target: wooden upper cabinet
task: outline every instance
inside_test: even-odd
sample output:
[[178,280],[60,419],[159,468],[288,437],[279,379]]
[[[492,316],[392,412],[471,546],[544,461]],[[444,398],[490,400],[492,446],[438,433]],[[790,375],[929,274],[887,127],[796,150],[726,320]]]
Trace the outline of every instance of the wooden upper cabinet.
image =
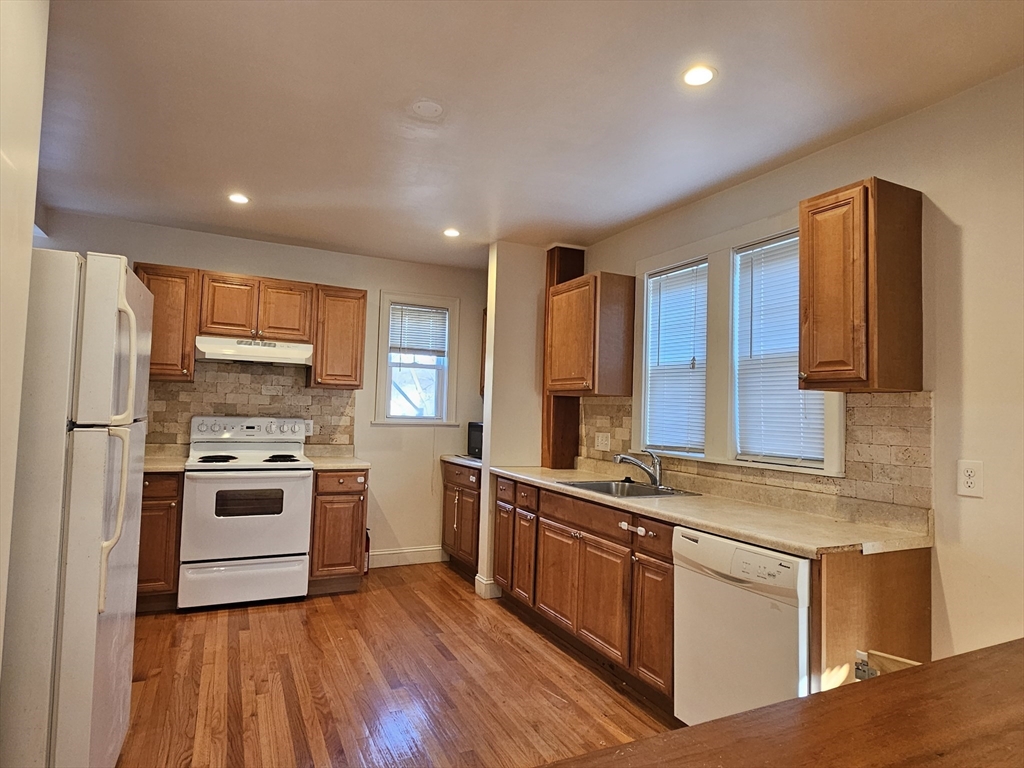
[[258,327],[259,293],[260,279],[253,277],[203,271],[202,276],[202,289],[199,332],[203,335],[242,337],[256,337]]
[[261,279],[259,285],[259,301],[257,335],[262,338],[299,343],[311,343],[313,334],[314,292],[315,285],[308,283]]
[[192,381],[194,377],[195,342],[199,321],[199,301],[200,291],[198,270],[172,266],[139,263],[135,265],[135,273],[154,296],[150,376],[150,380],[181,381]]
[[921,192],[873,178],[803,201],[800,206],[800,321],[799,384],[801,388],[853,392],[886,391],[916,391],[922,389],[922,363]]
[[362,387],[367,291],[325,286],[316,286],[316,331],[314,361],[311,385],[349,389],[358,389]]
[[545,328],[545,390],[552,394],[630,396],[632,392],[633,341],[635,277],[603,272],[587,275],[552,286],[549,290]]

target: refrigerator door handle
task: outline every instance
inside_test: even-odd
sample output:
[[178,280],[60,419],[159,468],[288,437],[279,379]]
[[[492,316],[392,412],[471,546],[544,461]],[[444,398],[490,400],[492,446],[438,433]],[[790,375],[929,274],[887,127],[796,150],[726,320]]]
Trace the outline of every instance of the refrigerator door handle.
[[98,607],[98,613],[105,613],[106,589],[110,552],[120,539],[123,527],[126,503],[130,456],[129,454],[130,428],[122,427],[110,427],[108,432],[122,442],[121,472],[115,529],[112,538],[103,542],[101,546],[100,575]]
[[134,420],[133,412],[135,405],[136,375],[138,351],[138,338],[136,316],[127,299],[126,280],[126,271],[121,271],[118,292],[118,312],[124,314],[128,320],[129,330],[129,355],[126,410],[122,413],[111,416],[111,425],[128,425]]

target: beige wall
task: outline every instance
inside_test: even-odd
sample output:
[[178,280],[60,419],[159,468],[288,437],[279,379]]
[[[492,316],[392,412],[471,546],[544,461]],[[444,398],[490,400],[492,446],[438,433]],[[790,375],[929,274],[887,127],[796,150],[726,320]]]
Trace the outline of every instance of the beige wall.
[[[935,657],[943,657],[1024,635],[1024,336],[1024,69],[1019,69],[917,113],[858,136],[721,193],[664,214],[592,246],[587,252],[587,269],[633,273],[637,261],[794,208],[800,199],[873,175],[921,190],[924,195],[925,388],[934,392],[934,491],[936,542],[933,559],[933,636]],[[984,461],[986,498],[969,500],[955,494],[955,468],[958,457]]]
[[[356,455],[372,463],[368,519],[372,540],[372,566],[441,559],[441,487],[439,455],[466,452],[466,422],[482,418],[482,400],[479,393],[481,318],[486,296],[486,272],[479,270],[458,269],[300,248],[52,210],[49,219],[50,238],[39,242],[47,247],[82,251],[97,250],[126,255],[130,260],[174,264],[366,289],[368,296],[364,389],[355,394],[354,442]],[[372,426],[376,380],[379,301],[381,290],[459,298],[460,316],[456,417],[458,427]],[[339,405],[339,418],[348,411]]]
[[14,479],[16,463],[30,263],[37,179],[49,2],[45,0],[28,2],[0,2],[0,432],[2,436],[0,446],[0,653],[1,657],[6,597]]

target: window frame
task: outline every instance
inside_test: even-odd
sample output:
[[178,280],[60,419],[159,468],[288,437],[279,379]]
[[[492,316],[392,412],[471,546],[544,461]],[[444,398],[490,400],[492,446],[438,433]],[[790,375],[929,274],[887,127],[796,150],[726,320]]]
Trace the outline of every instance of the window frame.
[[[381,290],[378,317],[377,374],[375,388],[375,412],[372,424],[378,426],[416,426],[431,427],[460,425],[456,418],[459,336],[459,308],[460,302],[459,298],[385,291]],[[391,385],[389,358],[390,348],[390,320],[391,308],[394,304],[418,306],[428,308],[446,310],[448,314],[448,336],[443,395],[440,399],[443,410],[439,417],[388,416],[387,412]]]
[[636,266],[635,348],[641,353],[634,355],[634,388],[632,418],[631,451],[646,450],[646,383],[648,330],[646,326],[648,278],[672,269],[707,259],[708,265],[707,371],[705,386],[705,446],[703,455],[655,449],[659,455],[676,457],[697,462],[833,477],[845,477],[845,396],[841,393],[825,392],[825,458],[821,467],[759,460],[739,459],[736,417],[738,391],[735,351],[738,341],[737,310],[735,296],[738,268],[737,250],[798,228],[798,209],[792,209],[781,214],[757,221],[639,261]]

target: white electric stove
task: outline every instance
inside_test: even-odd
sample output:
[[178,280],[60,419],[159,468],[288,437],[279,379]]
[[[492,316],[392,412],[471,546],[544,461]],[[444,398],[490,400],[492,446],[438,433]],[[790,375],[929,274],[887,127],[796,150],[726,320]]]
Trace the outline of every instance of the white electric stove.
[[314,464],[303,454],[304,420],[295,418],[197,416],[192,418],[190,453],[186,462],[182,519],[178,608],[303,596],[307,593]]

